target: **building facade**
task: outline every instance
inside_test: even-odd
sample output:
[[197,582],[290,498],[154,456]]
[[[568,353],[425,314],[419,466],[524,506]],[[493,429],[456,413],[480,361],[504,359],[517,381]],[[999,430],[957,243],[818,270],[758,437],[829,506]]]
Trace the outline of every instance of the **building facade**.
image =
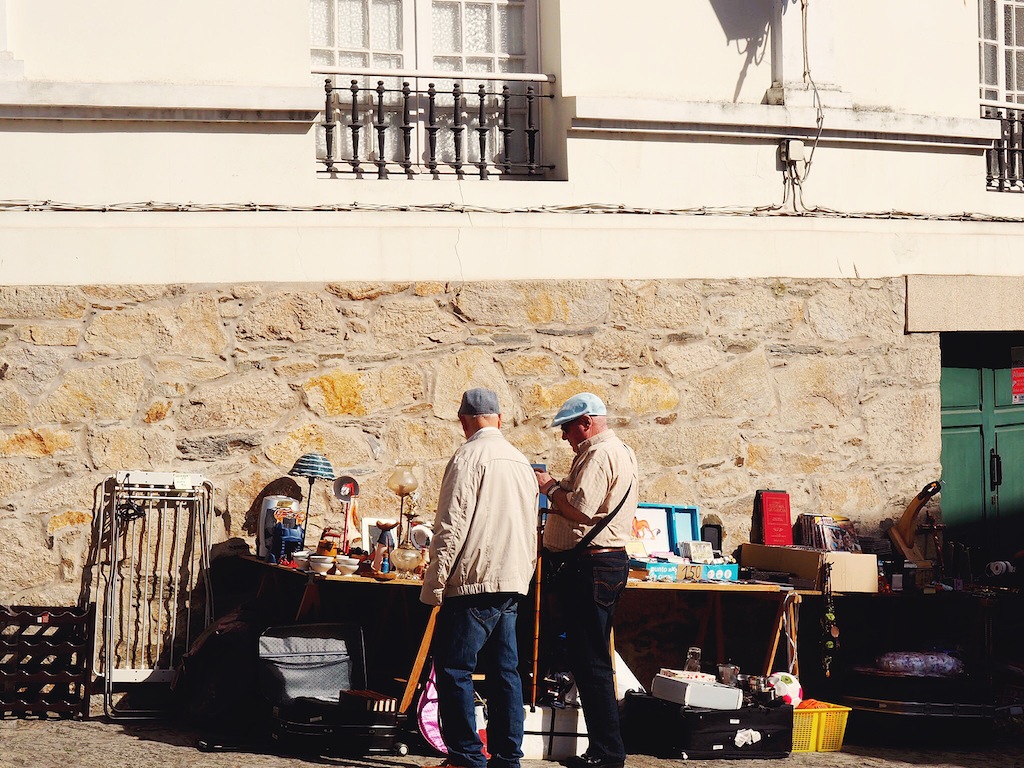
[[[429,517],[445,461],[461,440],[454,411],[466,386],[489,385],[502,396],[508,437],[530,457],[564,473],[572,458],[548,420],[566,396],[589,389],[608,401],[614,427],[638,452],[644,501],[693,504],[724,525],[726,550],[748,539],[756,489],[788,489],[794,511],[846,515],[868,534],[898,515],[923,484],[943,477],[942,513],[951,535],[994,556],[1023,533],[1024,487],[1011,469],[1022,453],[1012,372],[1024,329],[1017,239],[1024,217],[1020,114],[1023,5],[1016,0],[831,3],[785,0],[649,2],[627,14],[611,0],[232,0],[163,4],[0,0],[0,526],[24,558],[0,565],[0,602],[59,604],[77,597],[95,534],[97,488],[118,468],[198,472],[215,482],[217,551],[252,548],[256,498],[305,451],[323,451],[338,471],[359,477],[364,515],[395,516],[399,504],[384,482],[398,460],[418,464],[422,513]],[[312,529],[339,518],[337,502],[316,486]]]

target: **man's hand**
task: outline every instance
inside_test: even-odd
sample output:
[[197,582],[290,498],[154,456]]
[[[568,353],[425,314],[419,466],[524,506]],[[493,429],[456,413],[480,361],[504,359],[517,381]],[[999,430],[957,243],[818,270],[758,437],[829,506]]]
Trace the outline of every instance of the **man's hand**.
[[542,490],[552,482],[555,479],[545,470],[534,468],[535,475],[540,489]]

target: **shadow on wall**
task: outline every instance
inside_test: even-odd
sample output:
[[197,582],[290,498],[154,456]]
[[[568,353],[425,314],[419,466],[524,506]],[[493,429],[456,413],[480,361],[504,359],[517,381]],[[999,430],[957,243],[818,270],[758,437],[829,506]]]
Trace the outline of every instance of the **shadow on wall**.
[[[258,536],[259,518],[264,499],[269,496],[288,496],[301,502],[305,501],[304,493],[296,481],[289,477],[282,477],[269,483],[256,497],[250,507],[246,510],[242,530],[254,537]],[[226,510],[223,514],[229,518],[225,520],[225,529],[230,531],[230,510]]]
[[[768,51],[768,42],[775,0],[708,0],[724,32],[729,45],[735,44],[738,53],[745,56],[734,91],[733,102],[737,101],[751,63],[760,64]],[[784,0],[784,10],[786,5],[797,0]]]

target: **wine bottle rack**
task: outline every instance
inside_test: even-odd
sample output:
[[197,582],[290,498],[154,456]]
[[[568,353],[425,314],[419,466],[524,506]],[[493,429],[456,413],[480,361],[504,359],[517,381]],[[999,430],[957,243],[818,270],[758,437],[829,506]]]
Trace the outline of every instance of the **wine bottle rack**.
[[0,606],[0,717],[58,716],[88,719],[95,622],[95,602],[85,607]]

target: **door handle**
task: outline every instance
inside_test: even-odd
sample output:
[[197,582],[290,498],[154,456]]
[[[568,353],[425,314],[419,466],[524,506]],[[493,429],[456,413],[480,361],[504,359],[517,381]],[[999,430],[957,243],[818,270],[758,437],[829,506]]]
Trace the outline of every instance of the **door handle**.
[[990,451],[990,490],[995,491],[1002,483],[1002,466],[1001,457],[993,447]]

